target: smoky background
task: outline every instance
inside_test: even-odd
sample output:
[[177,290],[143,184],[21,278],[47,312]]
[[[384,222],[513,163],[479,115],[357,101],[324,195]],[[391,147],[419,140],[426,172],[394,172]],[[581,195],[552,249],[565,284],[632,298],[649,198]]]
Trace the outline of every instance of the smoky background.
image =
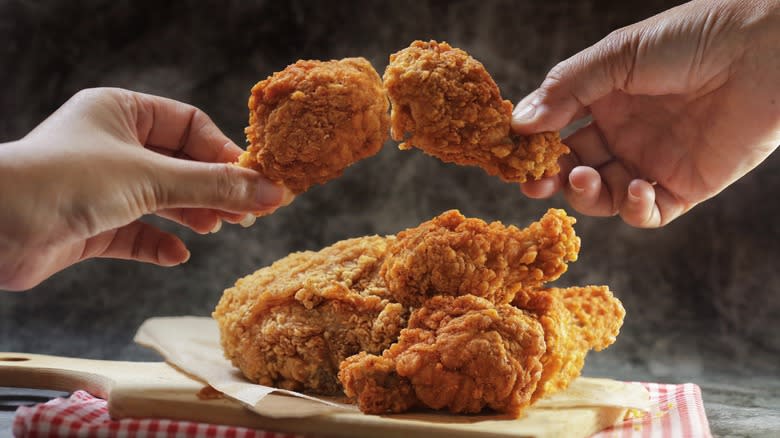
[[[589,354],[585,374],[633,380],[694,381],[705,387],[705,401],[718,402],[721,382],[749,386],[755,376],[778,377],[780,313],[780,155],[776,154],[727,190],[660,230],[640,230],[629,227],[616,218],[587,218],[568,208],[560,197],[545,201],[525,199],[516,185],[507,184],[476,169],[445,164],[418,151],[401,152],[390,140],[380,154],[348,168],[343,177],[312,189],[270,217],[260,218],[253,227],[226,226],[217,234],[203,236],[153,218],[182,237],[193,253],[189,263],[172,269],[122,261],[91,260],[65,270],[27,293],[0,293],[0,350],[124,360],[158,360],[156,355],[132,344],[132,335],[145,318],[164,315],[209,315],[224,289],[241,277],[294,251],[319,249],[341,239],[369,234],[389,234],[417,224],[449,209],[458,208],[466,215],[523,226],[539,218],[549,207],[563,207],[578,219],[577,230],[582,239],[581,257],[556,284],[608,284],[627,308],[626,322],[617,343],[604,352]],[[78,90],[98,86],[116,86],[177,99],[201,107],[238,145],[245,145],[243,132],[248,116],[246,103],[251,85],[298,59],[325,59],[366,56],[382,74],[390,55],[416,39],[442,39],[471,53],[487,67],[507,99],[516,102],[537,86],[551,67],[613,31],[682,2],[665,0],[630,2],[616,0],[438,1],[190,1],[0,1],[0,143],[21,138]]]

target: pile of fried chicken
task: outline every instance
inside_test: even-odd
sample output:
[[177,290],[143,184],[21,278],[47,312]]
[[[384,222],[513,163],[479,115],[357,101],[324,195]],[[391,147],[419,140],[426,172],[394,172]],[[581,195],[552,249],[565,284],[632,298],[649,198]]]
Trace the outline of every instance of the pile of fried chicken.
[[615,342],[625,311],[606,286],[547,288],[544,284],[559,278],[577,258],[580,242],[573,229],[574,219],[561,210],[551,209],[537,222],[524,229],[462,216],[455,209],[391,237],[369,236],[341,241],[320,251],[294,253],[237,281],[235,286],[225,291],[213,315],[218,322],[224,353],[250,380],[264,385],[331,395],[345,392],[366,413],[396,413],[419,407],[448,410],[455,413],[477,413],[486,408],[514,415],[539,398],[567,387],[580,373],[588,350],[600,350]]
[[[557,288],[544,286],[560,277],[577,257],[581,243],[573,230],[574,218],[552,208],[538,221],[524,229],[462,216],[455,209],[393,236],[368,236],[341,241],[318,252],[296,252],[239,280],[224,292],[212,316],[217,320],[225,355],[248,379],[264,385],[328,395],[345,393],[366,413],[396,413],[422,407],[472,414],[488,409],[517,416],[535,400],[565,388],[580,374],[588,350],[600,350],[615,342],[625,311],[606,286]],[[558,173],[558,158],[569,151],[556,132],[519,136],[510,132],[512,104],[501,97],[499,89],[482,64],[464,52],[445,43],[419,41],[391,56],[382,80],[368,61],[360,57],[329,61],[299,61],[253,86],[249,100],[250,122],[246,130],[249,146],[237,164],[254,169],[297,194],[341,175],[348,165],[377,153],[391,133],[402,149],[416,147],[446,162],[477,166],[506,181],[523,182]]]

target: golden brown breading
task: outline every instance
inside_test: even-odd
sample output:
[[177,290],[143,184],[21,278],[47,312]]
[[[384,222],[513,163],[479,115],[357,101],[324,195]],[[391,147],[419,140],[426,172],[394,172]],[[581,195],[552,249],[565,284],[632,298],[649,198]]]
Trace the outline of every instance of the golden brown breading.
[[341,389],[336,376],[340,362],[347,357],[362,351],[380,353],[396,340],[400,330],[406,326],[407,311],[399,304],[388,301],[386,287],[378,272],[386,251],[385,239],[376,235],[342,241],[320,251],[294,253],[237,281],[234,287],[225,291],[213,314],[219,325],[222,345],[226,356],[251,380],[264,385],[329,394],[338,393]]
[[567,270],[567,263],[577,260],[580,242],[573,229],[574,219],[561,210],[551,208],[541,219],[523,230],[497,222],[488,224],[480,219],[467,219],[456,210],[447,211],[439,216],[416,227],[400,232],[395,240],[388,242],[388,254],[380,271],[396,301],[408,306],[418,306],[432,295],[476,295],[498,304],[509,303],[520,289],[538,287],[559,277]]
[[248,105],[250,112],[249,125],[245,130],[249,146],[239,159],[239,164],[259,171],[270,180],[285,185],[297,195],[315,184],[321,184],[342,174],[345,168],[359,160],[376,154],[388,137],[389,116],[388,111],[389,103],[379,75],[365,58],[346,58],[327,62],[308,60],[301,60],[255,85],[252,89]]
[[392,55],[383,77],[392,105],[391,120],[391,132],[393,140],[402,141],[400,149],[416,147],[446,162],[482,167],[489,175],[496,175],[509,182],[522,182],[559,173],[558,157],[570,151],[561,141],[558,133],[549,132],[525,136],[512,135],[510,127],[513,105],[507,100],[503,100],[498,87],[482,64],[462,50],[452,47],[447,43],[415,41],[411,46]]
[[541,357],[545,350],[542,327],[533,316],[510,305],[496,305],[480,297],[466,295],[461,297],[437,296],[430,299],[410,316],[409,327],[401,332],[398,342],[385,351],[381,358],[373,355],[362,354],[349,359],[342,364],[339,377],[348,395],[356,398],[362,411],[372,413],[399,412],[415,404],[408,400],[409,392],[406,388],[410,385],[419,404],[435,409],[447,409],[454,413],[477,413],[487,408],[517,416],[529,403],[542,371]]
[[347,396],[354,398],[360,409],[366,413],[380,414],[389,412],[396,413],[404,412],[413,408],[419,403],[409,380],[398,375],[395,370],[395,358],[386,353],[382,356],[362,352],[344,360],[340,366],[338,377]]
[[512,304],[517,307],[535,314],[544,329],[546,351],[541,360],[544,368],[541,379],[533,397],[532,401],[566,388],[581,373],[588,351],[592,349],[599,351],[611,345],[615,340],[623,321],[625,311],[619,300],[615,298],[607,286],[578,287],[525,290],[518,292]]
[[573,229],[574,219],[561,210],[550,209],[541,219],[524,229],[462,217],[455,209],[395,236],[370,236],[342,241],[318,252],[294,253],[244,278],[225,291],[213,315],[218,322],[224,353],[250,380],[266,385],[333,395],[342,388],[367,413],[401,412],[420,406],[460,413],[476,413],[486,408],[515,415],[537,399],[567,387],[580,374],[588,350],[601,350],[614,342],[626,312],[606,286],[542,288],[543,283],[558,278],[577,257],[580,242]]

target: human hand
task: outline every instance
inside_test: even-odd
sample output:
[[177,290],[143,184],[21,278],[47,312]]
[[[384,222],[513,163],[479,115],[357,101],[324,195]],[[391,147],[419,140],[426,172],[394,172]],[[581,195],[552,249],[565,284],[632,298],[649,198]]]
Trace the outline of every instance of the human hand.
[[236,224],[248,214],[268,214],[292,199],[288,191],[269,182],[256,172],[233,165],[242,150],[227,138],[201,110],[173,100],[117,89],[104,88],[80,91],[22,140],[0,145],[0,289],[22,290],[33,287],[54,273],[84,259],[102,257],[134,260],[172,267],[188,260],[189,252],[179,237],[138,220],[144,214],[155,214],[182,224],[201,234],[218,229],[222,219]]
[[590,112],[593,122],[565,139],[573,152],[562,157],[560,175],[522,185],[523,193],[532,198],[547,198],[562,189],[570,206],[584,214],[596,216],[620,215],[626,223],[639,227],[658,227],[667,224],[699,203],[710,198],[754,168],[780,145],[780,3],[775,0],[696,0],[609,34],[605,39],[553,67],[540,87],[516,105],[512,128],[519,133],[557,131]]

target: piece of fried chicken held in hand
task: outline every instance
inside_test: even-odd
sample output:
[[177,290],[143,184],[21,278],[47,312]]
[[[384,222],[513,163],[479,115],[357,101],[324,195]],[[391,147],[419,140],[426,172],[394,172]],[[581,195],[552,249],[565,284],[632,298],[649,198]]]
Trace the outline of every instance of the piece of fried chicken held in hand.
[[376,414],[403,411],[417,405],[438,409],[446,409],[454,413],[477,413],[486,408],[516,416],[529,404],[542,372],[541,358],[545,351],[544,333],[540,324],[531,314],[506,304],[496,305],[480,297],[466,295],[460,297],[436,296],[427,301],[411,315],[408,327],[402,331],[397,343],[393,345],[380,356],[363,353],[345,360],[340,367],[339,377],[347,395],[355,399],[363,412]]
[[446,162],[481,167],[488,173],[499,177],[505,181],[522,183],[559,173],[558,158],[570,150],[561,141],[558,133],[549,132],[525,136],[514,135],[509,131],[513,106],[508,100],[503,100],[498,87],[482,64],[467,53],[446,43],[415,41],[411,46],[392,55],[383,79],[392,104],[391,121],[391,132],[393,140],[402,141],[401,150],[415,147]]
[[381,79],[370,63],[365,58],[346,58],[331,61],[301,60],[257,83],[252,89],[248,104],[250,112],[249,125],[245,130],[249,146],[239,159],[239,165],[257,170],[270,180],[285,186],[295,194],[299,194],[316,184],[322,184],[341,175],[346,167],[360,160],[376,154],[388,137],[389,118],[388,114],[389,104]]
[[573,226],[575,219],[559,209],[550,209],[540,220],[523,229],[494,222],[489,224],[479,219],[465,217],[456,210],[448,211],[416,227],[400,232],[395,239],[388,242],[387,254],[381,272],[395,300],[407,306],[418,306],[433,295],[449,295],[456,296],[468,294],[479,296],[497,304],[510,303],[517,292],[524,288],[536,288],[561,276],[567,269],[568,263],[577,260],[581,240],[576,235]]

